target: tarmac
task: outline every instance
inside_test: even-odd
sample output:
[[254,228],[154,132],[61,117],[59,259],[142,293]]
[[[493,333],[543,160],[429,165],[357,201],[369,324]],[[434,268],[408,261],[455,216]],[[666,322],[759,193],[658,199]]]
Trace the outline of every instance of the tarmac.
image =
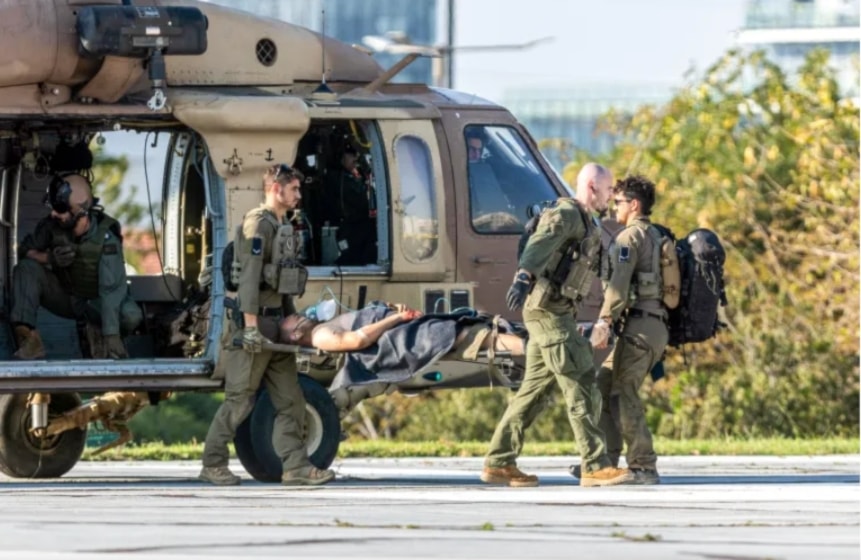
[[200,467],[198,462],[81,462],[62,479],[35,481],[0,477],[0,559],[63,560],[133,558],[141,559],[252,558],[380,558],[513,559],[525,558],[722,559],[859,558],[859,456],[778,457],[709,457],[660,458],[661,485],[583,488],[566,472],[571,458],[529,457],[518,462],[523,470],[540,476],[539,488],[519,489],[486,486],[478,480],[482,459],[348,459],[336,461],[337,481],[324,487],[295,489],[252,481],[237,462],[230,467],[244,478],[241,487],[214,487],[195,480]]

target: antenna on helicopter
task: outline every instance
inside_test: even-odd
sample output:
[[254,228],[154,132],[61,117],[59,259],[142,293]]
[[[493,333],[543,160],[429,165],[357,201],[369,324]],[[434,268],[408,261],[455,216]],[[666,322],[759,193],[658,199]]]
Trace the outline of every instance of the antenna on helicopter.
[[318,86],[312,93],[312,95],[334,95],[334,92],[329,87],[326,82],[325,54],[326,38],[326,21],[325,0],[324,0],[323,7],[321,10],[322,23],[321,21],[321,82]]

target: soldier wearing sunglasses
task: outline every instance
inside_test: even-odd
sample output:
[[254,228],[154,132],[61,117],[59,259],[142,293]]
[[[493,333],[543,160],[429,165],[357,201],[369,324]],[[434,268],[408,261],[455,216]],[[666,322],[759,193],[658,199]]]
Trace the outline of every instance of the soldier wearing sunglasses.
[[11,317],[18,348],[14,355],[17,359],[28,360],[44,359],[47,353],[36,327],[37,310],[41,306],[56,315],[85,322],[91,358],[128,358],[121,335],[132,331],[142,322],[142,312],[129,295],[122,246],[120,224],[101,210],[93,196],[89,180],[78,174],[66,174],[53,177],[44,201],[50,212],[23,241],[18,248],[18,264],[13,271],[13,301]]

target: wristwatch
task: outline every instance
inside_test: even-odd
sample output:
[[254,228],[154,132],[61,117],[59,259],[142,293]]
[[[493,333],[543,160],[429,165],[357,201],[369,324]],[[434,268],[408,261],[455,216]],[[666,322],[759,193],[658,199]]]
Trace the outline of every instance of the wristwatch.
[[515,279],[516,282],[520,282],[528,284],[532,282],[532,278],[530,274],[529,273],[524,271],[525,272],[520,272],[516,274]]

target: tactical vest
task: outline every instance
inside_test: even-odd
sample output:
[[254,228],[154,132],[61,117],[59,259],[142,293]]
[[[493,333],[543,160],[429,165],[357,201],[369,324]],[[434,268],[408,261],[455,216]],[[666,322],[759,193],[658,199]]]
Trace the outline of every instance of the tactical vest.
[[580,239],[573,239],[568,243],[562,246],[551,258],[546,269],[549,273],[548,277],[560,295],[577,303],[583,300],[589,293],[593,280],[600,269],[601,235],[600,230],[593,221],[590,214],[577,202],[572,199],[571,203],[576,207],[585,229],[585,235]]
[[[274,227],[275,233],[273,238],[269,262],[263,265],[263,279],[264,287],[275,291],[283,295],[296,295],[301,296],[304,292],[308,276],[307,270],[300,262],[304,241],[301,233],[289,224],[281,224],[271,212],[265,210],[262,215],[265,221]],[[241,270],[235,250],[233,269],[238,279],[238,275]],[[237,240],[242,234],[241,225],[237,232]]]
[[99,297],[99,268],[105,240],[110,230],[119,236],[120,227],[118,222],[112,218],[102,213],[93,213],[90,218],[97,220],[97,227],[95,233],[76,245],[76,254],[72,265],[64,270],[65,284],[74,296],[85,299],[94,299]]

